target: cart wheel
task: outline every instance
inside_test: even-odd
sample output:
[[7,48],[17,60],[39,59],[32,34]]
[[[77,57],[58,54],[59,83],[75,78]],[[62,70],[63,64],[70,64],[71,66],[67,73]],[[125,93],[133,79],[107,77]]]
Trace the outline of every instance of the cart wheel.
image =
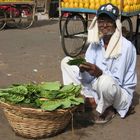
[[65,25],[64,23],[61,39],[62,47],[65,54],[69,56],[74,57],[78,56],[82,51],[83,50],[86,43],[87,38],[86,34],[87,32],[86,23],[83,17],[79,14],[71,14],[73,15],[69,15],[66,20]]
[[62,30],[65,22],[69,14],[70,16],[70,13],[64,13],[66,12],[62,13],[60,17],[59,18],[59,30],[61,36],[62,34]]
[[134,37],[134,44],[136,48],[138,56],[139,54],[140,56],[140,45],[138,44],[140,44],[139,40],[140,34],[139,35],[140,23],[140,15],[137,15],[136,29],[136,31]]
[[17,28],[22,29],[26,29],[30,27],[33,23],[34,22],[33,15],[33,7],[29,5],[25,5],[19,8],[20,11],[20,15],[21,17],[18,23],[16,24]]
[[6,13],[2,10],[0,8],[0,30],[1,30],[5,27],[6,23]]
[[132,41],[133,39],[133,27],[131,19],[128,17],[122,17],[122,32],[123,36],[125,36],[128,40]]

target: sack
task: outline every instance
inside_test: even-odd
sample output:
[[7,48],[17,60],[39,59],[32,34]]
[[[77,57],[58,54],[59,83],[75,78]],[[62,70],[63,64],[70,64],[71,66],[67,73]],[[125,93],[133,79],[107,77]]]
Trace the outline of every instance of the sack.
[[87,42],[90,43],[99,43],[99,35],[98,30],[97,17],[95,16],[90,25],[88,29],[88,35]]

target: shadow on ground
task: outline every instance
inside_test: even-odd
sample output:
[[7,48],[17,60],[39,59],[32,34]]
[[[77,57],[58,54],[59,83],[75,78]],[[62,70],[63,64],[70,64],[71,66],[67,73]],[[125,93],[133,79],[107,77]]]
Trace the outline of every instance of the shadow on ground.
[[34,28],[43,26],[57,24],[58,22],[58,20],[56,19],[48,19],[50,20],[46,20],[34,21],[34,22],[32,26],[29,28]]
[[140,99],[140,95],[136,92],[135,91],[133,101],[133,105],[136,106],[139,104]]
[[[36,28],[45,26],[50,25],[57,24],[59,22],[58,19],[50,19],[46,20],[34,21],[33,25],[30,27],[29,26],[29,30],[31,28]],[[21,30],[23,29],[18,29],[14,23],[10,25],[11,26],[7,25],[5,26],[4,30],[8,30],[6,29],[10,30],[14,29]],[[27,29],[28,29],[28,28],[27,27]]]

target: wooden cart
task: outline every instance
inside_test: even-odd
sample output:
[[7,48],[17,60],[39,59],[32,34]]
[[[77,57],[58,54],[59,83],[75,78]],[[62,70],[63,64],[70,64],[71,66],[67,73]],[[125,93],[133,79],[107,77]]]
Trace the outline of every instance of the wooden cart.
[[32,25],[34,21],[35,9],[36,4],[34,0],[0,0],[0,30],[1,30],[5,27],[6,23],[8,26],[15,26],[19,28],[24,29],[28,28]]
[[51,0],[0,0],[0,30],[2,30],[5,26],[6,25],[12,27],[16,27],[22,29],[26,29],[30,27],[33,23],[35,19],[35,17],[37,13],[41,13],[43,15],[47,14],[49,12],[50,4]]

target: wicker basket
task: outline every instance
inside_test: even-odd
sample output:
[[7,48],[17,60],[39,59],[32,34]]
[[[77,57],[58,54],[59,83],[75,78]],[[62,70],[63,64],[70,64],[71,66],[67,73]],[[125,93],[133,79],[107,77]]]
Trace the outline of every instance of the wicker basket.
[[1,102],[0,103],[2,108],[3,108],[5,115],[7,118],[12,128],[17,134],[27,138],[39,138],[46,137],[58,134],[59,133],[67,126],[70,121],[72,116],[71,113],[72,111],[73,113],[76,108],[76,107],[69,109],[64,109],[66,110],[60,109],[51,112],[47,111],[44,111],[40,109],[26,108],[19,106],[17,106]]

